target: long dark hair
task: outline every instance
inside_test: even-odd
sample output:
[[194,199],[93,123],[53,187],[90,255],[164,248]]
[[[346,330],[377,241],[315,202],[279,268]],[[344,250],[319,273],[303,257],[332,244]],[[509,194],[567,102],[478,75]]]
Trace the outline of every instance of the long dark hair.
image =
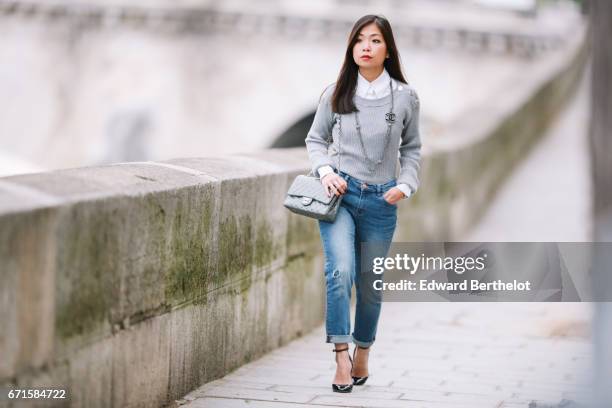
[[382,33],[387,49],[389,57],[384,60],[384,67],[391,77],[402,82],[407,83],[402,72],[400,58],[395,42],[392,30],[389,22],[384,16],[378,15],[365,15],[358,20],[354,25],[350,34],[346,50],[344,62],[340,71],[332,98],[332,111],[341,114],[358,111],[353,102],[358,75],[358,67],[353,58],[353,48],[357,41],[360,31],[366,26],[374,22]]

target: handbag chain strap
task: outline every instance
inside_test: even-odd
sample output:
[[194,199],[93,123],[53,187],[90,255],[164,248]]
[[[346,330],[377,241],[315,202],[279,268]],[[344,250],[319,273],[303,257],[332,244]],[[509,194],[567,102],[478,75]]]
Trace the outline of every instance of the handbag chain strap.
[[340,146],[342,135],[342,130],[341,115],[339,114],[337,114],[339,121],[339,131],[338,140],[337,167],[338,174],[340,174]]

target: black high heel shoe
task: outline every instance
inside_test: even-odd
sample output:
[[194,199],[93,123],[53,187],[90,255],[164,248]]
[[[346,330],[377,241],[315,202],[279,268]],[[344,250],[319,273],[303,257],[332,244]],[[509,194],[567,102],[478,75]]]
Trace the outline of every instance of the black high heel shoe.
[[[360,377],[354,376],[352,376],[353,382],[353,384],[357,386],[364,385],[366,382],[369,376]],[[358,347],[365,350],[365,349],[369,349],[369,347],[366,347],[356,346],[353,353],[353,359],[355,358],[355,354],[357,347]]]
[[[333,384],[332,382],[332,388],[334,392],[344,393],[348,393],[352,391],[353,385],[354,384]],[[336,352],[348,351],[349,349],[347,346],[346,348],[340,349],[335,349],[331,351]],[[351,372],[352,370],[353,363],[350,354],[349,355],[349,360],[351,363]]]

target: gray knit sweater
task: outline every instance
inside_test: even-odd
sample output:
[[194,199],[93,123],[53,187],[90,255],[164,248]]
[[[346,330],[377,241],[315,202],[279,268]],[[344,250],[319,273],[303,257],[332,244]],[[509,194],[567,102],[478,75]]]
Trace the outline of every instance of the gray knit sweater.
[[320,166],[329,165],[337,170],[338,141],[340,145],[340,169],[354,177],[375,184],[385,183],[397,176],[397,184],[407,184],[414,195],[419,186],[419,180],[421,143],[419,129],[419,100],[416,92],[408,85],[398,81],[399,88],[394,89],[394,111],[396,119],[390,135],[390,140],[385,150],[385,139],[387,128],[385,117],[391,106],[391,94],[379,99],[365,99],[355,94],[354,102],[358,110],[359,119],[364,146],[368,157],[375,162],[382,160],[380,164],[372,164],[365,158],[356,128],[355,113],[341,115],[342,137],[339,141],[339,117],[331,110],[331,98],[336,84],[328,87],[324,92],[319,103],[312,125],[306,137],[305,141],[313,172],[317,176]]

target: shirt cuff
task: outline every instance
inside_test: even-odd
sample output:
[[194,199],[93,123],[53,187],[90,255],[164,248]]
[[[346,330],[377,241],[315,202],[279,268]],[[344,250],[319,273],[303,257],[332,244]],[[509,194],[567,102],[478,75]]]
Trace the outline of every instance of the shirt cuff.
[[325,166],[322,166],[317,170],[319,175],[319,178],[323,178],[326,175],[330,173],[333,173],[334,171],[332,167],[328,165],[323,165]]
[[404,183],[400,184],[399,183],[396,187],[401,191],[403,192],[405,196],[404,199],[410,197],[411,193],[411,191],[408,185]]

